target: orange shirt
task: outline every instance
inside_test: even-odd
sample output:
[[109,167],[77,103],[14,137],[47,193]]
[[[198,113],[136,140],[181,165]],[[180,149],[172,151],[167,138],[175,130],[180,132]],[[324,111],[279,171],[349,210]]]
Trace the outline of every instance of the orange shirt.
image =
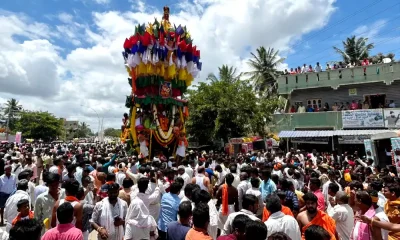
[[336,240],[335,234],[336,232],[336,225],[335,220],[330,217],[329,215],[324,212],[320,210],[318,210],[317,214],[307,225],[303,226],[301,230],[302,234],[302,240],[305,240],[304,233],[306,229],[312,225],[317,225],[323,227],[331,236],[331,240]]
[[[391,223],[399,224],[400,222],[400,198],[393,201],[387,201],[384,207],[384,211],[388,218]],[[400,233],[390,232],[389,233],[389,240],[400,239]]]
[[[282,210],[280,211],[286,215],[292,216],[292,217],[294,216],[290,208],[287,207],[282,205]],[[267,207],[264,207],[263,212],[262,220],[263,222],[267,221],[271,214],[270,213],[266,208]]]
[[186,240],[213,240],[207,233],[201,230],[196,230],[193,228],[187,232],[185,239]]

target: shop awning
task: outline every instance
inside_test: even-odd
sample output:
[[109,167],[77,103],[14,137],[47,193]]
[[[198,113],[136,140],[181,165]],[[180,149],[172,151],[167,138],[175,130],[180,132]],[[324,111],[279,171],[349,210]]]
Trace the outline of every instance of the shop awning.
[[333,135],[336,136],[348,136],[367,135],[372,135],[377,134],[390,132],[394,132],[394,130],[392,129],[378,129],[380,130],[375,129],[371,130],[372,129],[359,129],[357,130],[335,130]]
[[292,138],[311,137],[332,137],[334,131],[330,130],[322,130],[320,131],[281,131],[278,135],[279,138]]

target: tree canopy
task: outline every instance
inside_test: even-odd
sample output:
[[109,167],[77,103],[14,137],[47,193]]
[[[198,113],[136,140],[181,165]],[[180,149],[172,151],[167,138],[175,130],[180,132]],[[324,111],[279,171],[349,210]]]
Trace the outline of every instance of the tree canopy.
[[341,55],[342,58],[345,63],[354,63],[358,64],[364,59],[369,57],[369,54],[370,50],[374,48],[374,44],[372,43],[368,43],[368,38],[360,37],[361,38],[356,38],[356,36],[352,36],[343,41],[343,49],[340,49],[336,47],[333,47],[336,52]]
[[104,136],[113,137],[120,137],[121,135],[121,129],[108,128],[104,130]]
[[[265,49],[264,47],[259,47],[256,51],[256,53],[251,53],[252,57],[249,61],[249,65],[251,69],[251,71],[244,74],[249,75],[254,85],[254,90],[259,93],[269,95],[276,92],[276,80],[280,73],[277,69],[277,66],[282,63],[286,59],[278,57],[279,53],[280,52],[272,48]],[[265,91],[268,90],[268,92]]]
[[202,144],[210,143],[214,140],[222,139],[226,142],[229,138],[245,136],[250,133],[264,135],[266,125],[270,120],[273,110],[277,108],[279,102],[277,98],[259,98],[253,90],[252,84],[247,80],[240,80],[237,78],[236,69],[228,66],[221,66],[218,79],[214,75],[209,83],[200,83],[196,90],[189,91],[189,98],[190,116],[187,125],[189,136],[195,139]]
[[20,117],[16,123],[16,129],[22,132],[22,136],[25,138],[41,139],[45,141],[49,141],[53,140],[62,135],[63,127],[63,120],[57,118],[53,115],[51,113],[38,111],[24,111],[20,113]]
[[12,98],[8,100],[7,101],[3,109],[4,113],[4,119],[5,123],[7,123],[9,120],[8,127],[10,131],[14,131],[15,129],[17,119],[18,115],[22,110],[22,106],[19,103],[19,101],[13,98]]

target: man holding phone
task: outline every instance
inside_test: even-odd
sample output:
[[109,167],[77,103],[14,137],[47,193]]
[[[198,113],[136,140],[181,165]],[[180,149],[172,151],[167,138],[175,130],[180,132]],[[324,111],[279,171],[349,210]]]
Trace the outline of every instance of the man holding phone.
[[119,190],[119,185],[116,183],[107,184],[108,190],[108,196],[101,201],[97,203],[93,210],[92,218],[90,221],[94,229],[98,231],[98,239],[119,240],[123,238],[124,234],[125,217],[126,217],[128,207],[127,203],[123,200],[118,198]]

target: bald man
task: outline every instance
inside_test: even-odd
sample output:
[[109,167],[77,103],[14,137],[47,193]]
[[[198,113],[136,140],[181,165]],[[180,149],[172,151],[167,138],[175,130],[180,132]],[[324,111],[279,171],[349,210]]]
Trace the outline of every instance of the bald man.
[[245,172],[241,172],[240,175],[240,182],[237,188],[238,192],[239,210],[243,209],[242,208],[242,203],[243,197],[246,193],[247,190],[251,188],[251,185],[248,180],[248,174]]
[[333,210],[329,212],[329,214],[336,222],[336,230],[340,239],[350,239],[351,234],[354,226],[354,214],[352,208],[348,205],[349,198],[346,193],[342,191],[338,191],[335,196],[335,199],[331,198],[329,199],[330,203],[333,208]]

